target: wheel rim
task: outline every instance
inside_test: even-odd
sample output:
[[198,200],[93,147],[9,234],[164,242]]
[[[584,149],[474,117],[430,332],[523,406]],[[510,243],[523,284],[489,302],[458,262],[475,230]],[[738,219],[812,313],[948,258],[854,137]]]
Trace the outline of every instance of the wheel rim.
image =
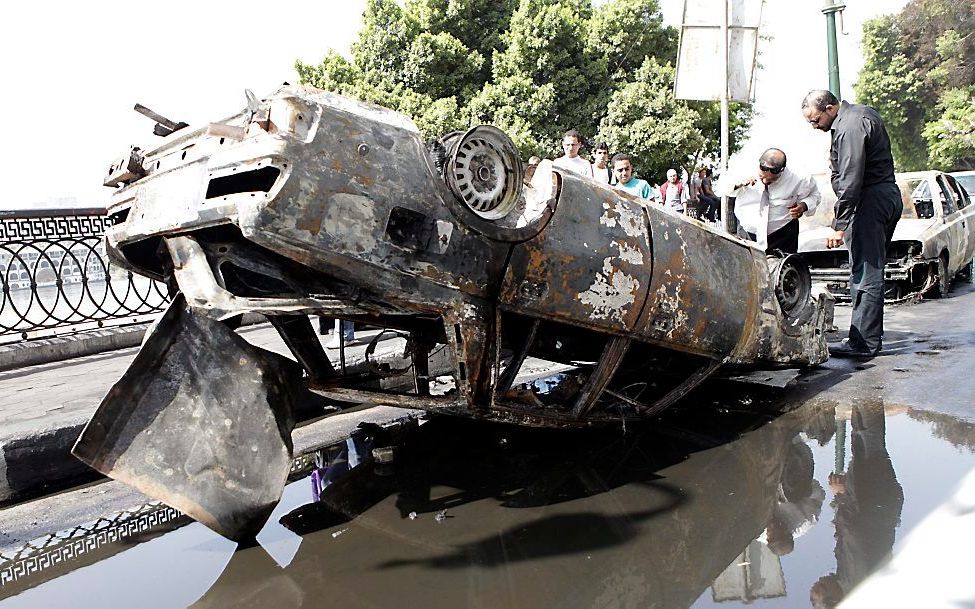
[[517,150],[512,141],[502,131],[490,126],[478,126],[468,131],[453,144],[450,158],[445,170],[445,175],[448,186],[457,199],[473,213],[486,220],[496,220],[506,217],[516,206],[520,196],[523,171]]
[[483,139],[473,139],[463,143],[457,151],[457,162],[454,174],[454,179],[464,201],[473,211],[482,215],[490,213],[498,207],[504,188],[503,178],[505,171],[503,163],[496,148]]

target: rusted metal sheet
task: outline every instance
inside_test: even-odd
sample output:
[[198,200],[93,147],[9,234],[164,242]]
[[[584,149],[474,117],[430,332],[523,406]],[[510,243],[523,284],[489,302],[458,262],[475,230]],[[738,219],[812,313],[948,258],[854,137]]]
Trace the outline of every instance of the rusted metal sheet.
[[658,206],[649,206],[650,223],[654,244],[654,270],[649,292],[649,301],[637,328],[639,335],[647,340],[720,359],[732,353],[755,319],[763,299],[763,292],[767,287],[767,272],[756,272],[756,259],[764,265],[765,255],[741,241],[691,222]]
[[589,326],[595,329],[623,332],[633,331],[647,297],[654,262],[646,213],[642,205],[635,199],[608,188],[596,187],[594,183],[571,173],[565,173],[556,213],[546,229],[531,241],[515,246],[500,297],[500,304],[503,308]]
[[[409,407],[480,419],[559,428],[592,426],[653,416],[692,390],[725,363],[748,367],[816,364],[827,359],[824,332],[832,317],[832,299],[810,291],[808,271],[798,259],[769,258],[754,246],[600,184],[556,171],[548,160],[525,172],[511,139],[493,127],[481,126],[424,143],[412,121],[391,111],[314,89],[288,86],[261,101],[249,96],[245,110],[219,123],[172,133],[163,145],[110,168],[108,181],[118,186],[109,210],[116,222],[106,233],[107,252],[127,268],[167,281],[185,296],[187,312],[158,329],[121,386],[143,388],[216,371],[228,386],[249,385],[241,406],[231,393],[176,393],[168,405],[146,397],[126,406],[111,395],[79,445],[87,461],[137,483],[165,501],[212,499],[217,507],[190,512],[231,537],[250,530],[259,517],[232,528],[210,514],[263,513],[272,491],[249,503],[200,488],[215,481],[186,475],[171,484],[162,462],[136,458],[158,452],[175,459],[190,438],[127,446],[98,440],[96,430],[113,428],[116,413],[129,411],[130,437],[172,438],[156,427],[177,424],[152,412],[181,412],[182,404],[218,400],[217,412],[267,411],[248,420],[276,420],[287,383],[302,384],[332,399]],[[376,368],[371,376],[345,377],[315,342],[306,314],[357,320],[409,334],[413,361],[412,393],[371,390],[389,373]],[[227,324],[248,311],[268,315],[306,374],[303,381],[260,368],[245,375],[234,371],[235,357],[259,361],[231,335]],[[559,363],[565,372],[548,384],[520,373],[532,357]],[[429,356],[435,352],[447,353],[446,381],[434,392]],[[266,425],[243,432],[277,447],[284,427]],[[194,421],[188,436],[222,435],[227,431],[211,420],[209,427]],[[196,471],[228,471],[218,455],[196,463]]]
[[129,369],[104,398],[71,452],[99,472],[125,483],[180,510],[230,539],[243,539],[257,534],[279,499],[291,467],[292,393],[301,383],[301,369],[288,359],[253,347],[220,322],[194,312],[178,297],[159,321]]

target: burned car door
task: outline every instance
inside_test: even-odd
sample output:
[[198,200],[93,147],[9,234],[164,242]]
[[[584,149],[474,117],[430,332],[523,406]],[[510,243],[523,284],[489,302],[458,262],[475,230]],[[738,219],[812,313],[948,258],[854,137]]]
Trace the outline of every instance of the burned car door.
[[972,202],[969,194],[961,185],[957,180],[950,175],[944,175],[945,179],[951,191],[955,196],[958,208],[958,212],[961,218],[962,236],[965,246],[962,258],[960,262],[963,266],[969,262],[975,254],[975,206],[970,205]]
[[941,197],[947,256],[947,266],[949,277],[953,275],[961,266],[967,249],[967,220],[959,211],[954,193],[953,194],[942,174],[936,177],[937,187]]

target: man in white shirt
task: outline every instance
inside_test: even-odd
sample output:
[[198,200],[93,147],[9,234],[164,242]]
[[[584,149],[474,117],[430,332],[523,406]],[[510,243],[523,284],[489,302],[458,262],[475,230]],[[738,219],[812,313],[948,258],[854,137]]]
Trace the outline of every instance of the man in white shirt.
[[557,168],[568,170],[589,178],[593,177],[592,167],[590,163],[578,154],[581,146],[582,138],[579,132],[573,129],[566,132],[563,137],[563,148],[565,155],[554,160],[553,165]]
[[602,183],[609,184],[613,184],[613,168],[609,163],[609,151],[608,146],[605,142],[601,142],[596,145],[593,153],[594,159],[591,169],[595,180]]
[[736,185],[729,195],[736,197],[734,212],[743,230],[767,252],[779,250],[785,253],[796,253],[798,249],[799,217],[805,214],[811,217],[822,197],[811,175],[801,176],[786,168],[786,154],[777,148],[770,148],[760,157],[758,175]]
[[662,184],[660,190],[662,201],[665,206],[678,212],[683,213],[685,208],[685,204],[688,200],[690,194],[679,179],[676,169],[668,169],[667,174],[667,181]]

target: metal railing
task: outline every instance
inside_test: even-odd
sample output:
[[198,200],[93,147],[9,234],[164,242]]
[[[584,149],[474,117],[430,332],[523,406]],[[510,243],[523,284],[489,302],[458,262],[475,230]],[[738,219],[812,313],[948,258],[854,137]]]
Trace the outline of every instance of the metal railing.
[[110,222],[103,209],[71,209],[67,210],[42,210],[0,211],[0,279],[2,286],[0,297],[0,343],[39,338],[110,326],[147,321],[163,310],[168,300],[166,287],[162,284],[111,265],[104,252],[102,236]]
[[[140,506],[102,517],[90,522],[56,533],[41,537],[19,547],[0,551],[0,599],[7,597],[3,588],[24,579],[41,577],[51,570],[72,571],[78,566],[71,563],[87,555],[93,555],[93,561],[106,557],[99,553],[111,552],[111,546],[134,536],[144,535],[151,532],[161,533],[191,523],[190,519],[177,510],[157,501],[151,501]],[[116,547],[114,551],[120,551],[123,547]]]

